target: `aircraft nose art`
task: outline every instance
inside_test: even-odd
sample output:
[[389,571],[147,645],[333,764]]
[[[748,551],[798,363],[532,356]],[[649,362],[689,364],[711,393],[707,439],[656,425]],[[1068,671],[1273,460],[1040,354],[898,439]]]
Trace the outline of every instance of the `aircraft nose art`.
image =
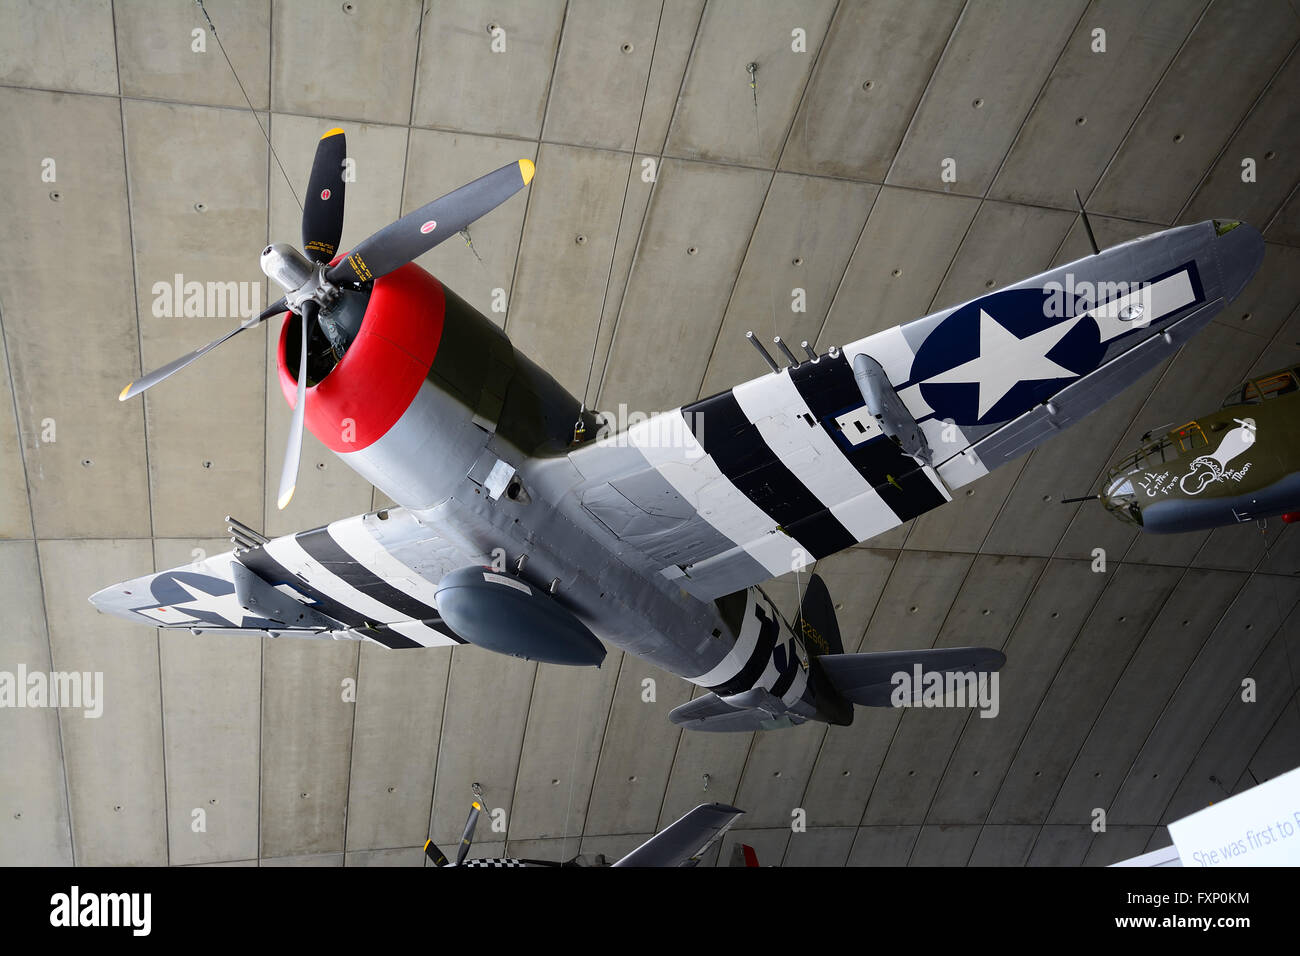
[[1216,239],[1214,247],[1220,267],[1225,298],[1233,299],[1242,291],[1262,264],[1265,251],[1264,239],[1258,230],[1245,222],[1215,221],[1215,227],[1220,233]]

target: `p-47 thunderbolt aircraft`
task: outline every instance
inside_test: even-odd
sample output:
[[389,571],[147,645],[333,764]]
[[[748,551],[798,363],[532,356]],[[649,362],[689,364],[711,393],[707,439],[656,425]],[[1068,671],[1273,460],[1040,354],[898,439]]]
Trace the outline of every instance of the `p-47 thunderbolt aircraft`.
[[[303,219],[303,251],[278,242],[262,252],[262,269],[286,289],[284,298],[225,338],[287,309],[278,347],[279,380],[294,415],[281,487],[282,505],[293,492],[303,425],[399,506],[269,541],[234,521],[235,550],[104,589],[90,599],[100,609],[164,629],[370,640],[395,649],[470,643],[520,658],[597,666],[611,643],[710,691],[672,711],[672,721],[700,730],[753,731],[816,720],[847,725],[856,704],[888,706],[901,688],[919,701],[931,676],[975,678],[1002,665],[1002,653],[982,647],[845,655],[827,588],[814,574],[795,620],[787,622],[759,584],[870,538],[951,500],[953,492],[1087,415],[1181,346],[1244,288],[1263,260],[1263,239],[1245,223],[1212,221],[1171,229],[1112,248],[953,308],[796,360],[756,379],[608,435],[600,433],[597,417],[511,344],[503,332],[411,260],[502,203],[532,179],[532,162],[512,163],[403,217],[341,256],[344,133],[333,129],[319,143]],[[222,339],[130,384],[120,397],[136,395],[217,345]],[[927,679],[904,688],[897,678],[920,671]]]
[[565,868],[591,865],[621,867],[694,867],[711,846],[721,838],[744,812],[736,808],[718,803],[698,805],[664,829],[613,863],[597,862],[590,865],[579,856],[563,861],[553,861],[518,858],[481,858],[467,859],[482,805],[475,795],[454,863],[429,838],[424,845],[425,855],[435,867],[459,866],[480,867],[554,867]]
[[1110,513],[1151,533],[1169,533],[1207,529],[1282,515],[1286,522],[1300,520],[1300,369],[1284,368],[1247,381],[1231,390],[1219,410],[1182,425],[1154,439],[1117,461],[1109,470],[1099,497]]

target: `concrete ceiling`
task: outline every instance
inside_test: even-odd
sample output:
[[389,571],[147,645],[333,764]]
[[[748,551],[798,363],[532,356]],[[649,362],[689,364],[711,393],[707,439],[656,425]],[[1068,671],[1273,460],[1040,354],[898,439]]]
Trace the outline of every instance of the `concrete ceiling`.
[[[1056,501],[1092,490],[1107,461],[1148,428],[1201,413],[1246,374],[1300,359],[1300,18],[1280,2],[904,0],[642,0],[454,0],[206,0],[257,120],[214,41],[192,53],[201,13],[187,0],[0,0],[0,252],[4,363],[0,363],[0,669],[103,671],[107,704],[99,720],[66,709],[0,712],[0,863],[420,865],[424,836],[455,843],[475,780],[509,829],[481,828],[477,854],[621,853],[699,801],[731,801],[748,812],[713,863],[740,837],[768,864],[1105,864],[1169,842],[1163,823],[1300,763],[1300,529],[1246,526],[1170,538],[1140,537],[1096,508]],[[300,196],[318,135],[344,125],[358,178],[349,188],[345,246],[432,197],[521,155],[538,162],[530,190],[421,260],[573,390],[601,408],[666,409],[764,372],[743,331],[835,345],[974,296],[1087,252],[1071,190],[1084,194],[1103,244],[1211,216],[1244,218],[1265,232],[1269,253],[1255,283],[1195,341],[1084,423],[976,484],[952,504],[818,565],[836,597],[849,651],[989,643],[1008,652],[997,719],[962,711],[860,711],[852,728],[806,727],[759,736],[680,733],[665,717],[692,687],[616,651],[599,673],[525,664],[473,648],[389,654],[373,646],[155,634],[96,614],[85,597],[107,583],[219,551],[227,512],[274,536],[385,504],[309,435],[298,496],[282,514],[273,497],[289,417],[273,375],[273,332],[247,333],[139,401],[114,401],[124,381],[232,328],[232,319],[155,317],[154,282],[261,281],[256,255],[268,239],[297,240]],[[772,593],[792,606],[797,582],[781,580]],[[1240,701],[1244,677],[1258,680],[1258,702]],[[790,311],[794,287],[806,289],[807,312]],[[492,52],[492,24],[505,30],[506,52]],[[942,160],[955,159],[957,182],[940,181]],[[791,832],[793,809],[806,810],[808,831]],[[356,704],[341,701],[345,679],[358,681]],[[657,679],[656,702],[641,700],[645,677]],[[1091,571],[1094,548],[1106,549],[1106,572]]]

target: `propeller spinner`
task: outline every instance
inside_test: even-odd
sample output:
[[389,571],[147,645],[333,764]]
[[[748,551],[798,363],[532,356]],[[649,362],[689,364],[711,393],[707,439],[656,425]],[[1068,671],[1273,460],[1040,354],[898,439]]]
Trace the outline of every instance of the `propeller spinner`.
[[249,318],[227,334],[127,384],[118,397],[121,402],[135,396],[187,366],[231,338],[277,314],[290,311],[301,317],[297,391],[277,500],[280,510],[290,504],[296,485],[305,415],[309,332],[317,325],[330,337],[325,318],[345,286],[353,289],[396,270],[469,226],[533,180],[533,162],[525,158],[505,166],[420,207],[363,240],[334,266],[328,266],[336,254],[343,227],[345,186],[346,137],[342,129],[333,128],[318,143],[302,217],[302,242],[305,255],[287,243],[272,243],[262,252],[261,265],[264,273],[286,290],[286,294],[257,316]]

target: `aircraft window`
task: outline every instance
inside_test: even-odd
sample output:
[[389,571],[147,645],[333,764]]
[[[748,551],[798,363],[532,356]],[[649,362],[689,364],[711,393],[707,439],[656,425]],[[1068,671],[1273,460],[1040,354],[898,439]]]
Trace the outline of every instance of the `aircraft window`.
[[1296,391],[1300,388],[1297,384],[1296,379],[1290,371],[1285,371],[1253,382],[1265,401],[1281,395]]
[[1259,404],[1263,401],[1258,390],[1253,382],[1247,382],[1235,389],[1225,397],[1221,407],[1246,404]]
[[1191,422],[1175,431],[1180,451],[1188,451],[1200,447],[1207,446],[1209,442],[1199,424],[1195,422]]

